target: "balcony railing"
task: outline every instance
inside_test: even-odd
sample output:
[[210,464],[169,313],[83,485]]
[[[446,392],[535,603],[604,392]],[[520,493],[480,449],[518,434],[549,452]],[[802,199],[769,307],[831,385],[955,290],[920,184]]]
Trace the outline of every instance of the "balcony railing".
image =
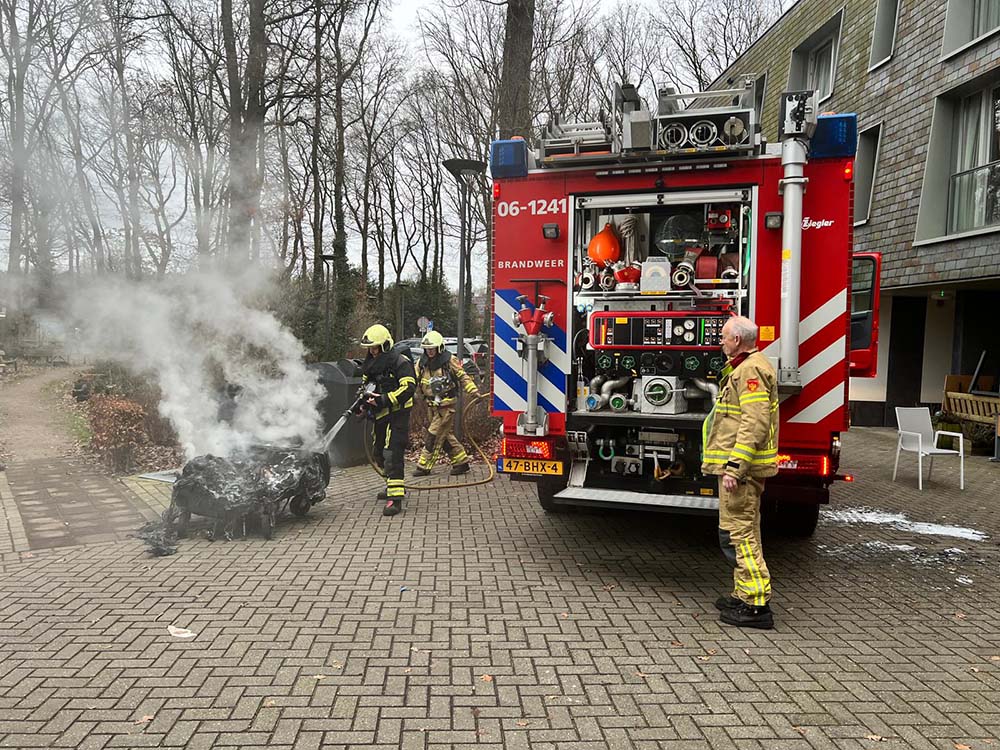
[[1000,160],[986,165],[951,175],[949,189],[948,222],[949,233],[952,234],[1000,225]]

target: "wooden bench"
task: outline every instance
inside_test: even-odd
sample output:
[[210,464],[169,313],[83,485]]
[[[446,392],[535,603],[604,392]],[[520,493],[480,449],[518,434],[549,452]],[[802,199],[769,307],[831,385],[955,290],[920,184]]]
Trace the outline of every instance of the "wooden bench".
[[993,425],[997,414],[1000,414],[1000,397],[980,396],[957,392],[946,392],[942,409],[957,416],[963,421],[971,421]]
[[[972,376],[957,376],[951,375],[946,377],[942,410],[955,415],[963,421],[979,422],[992,425],[1000,411],[1000,396],[969,394],[968,390]],[[979,384],[986,388],[992,388],[992,378],[982,377]]]

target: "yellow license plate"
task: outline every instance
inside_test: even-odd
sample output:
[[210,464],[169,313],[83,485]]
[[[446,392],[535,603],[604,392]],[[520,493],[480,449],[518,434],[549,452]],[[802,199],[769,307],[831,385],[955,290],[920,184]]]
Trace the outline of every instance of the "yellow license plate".
[[563,467],[561,461],[511,458],[504,457],[502,465],[502,471],[509,473],[518,473],[540,475],[561,475]]

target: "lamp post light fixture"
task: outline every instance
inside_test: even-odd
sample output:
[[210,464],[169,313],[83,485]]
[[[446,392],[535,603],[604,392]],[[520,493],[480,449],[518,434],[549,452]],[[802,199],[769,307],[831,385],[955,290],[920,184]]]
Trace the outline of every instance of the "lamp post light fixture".
[[[466,308],[465,301],[465,278],[466,274],[465,263],[466,253],[469,245],[467,228],[468,196],[470,188],[470,182],[485,174],[487,166],[484,161],[460,158],[454,158],[443,161],[443,165],[456,180],[459,186],[460,206],[460,239],[458,296],[459,300],[456,336],[456,352],[460,363],[464,353],[464,332]],[[463,391],[459,389],[456,406],[458,415],[462,413]],[[456,423],[456,438],[462,440],[462,431],[461,418]]]

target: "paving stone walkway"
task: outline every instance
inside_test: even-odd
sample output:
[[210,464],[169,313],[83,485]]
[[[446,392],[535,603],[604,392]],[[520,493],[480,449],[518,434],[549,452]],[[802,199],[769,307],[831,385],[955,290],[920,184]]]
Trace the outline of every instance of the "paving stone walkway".
[[66,368],[44,369],[11,383],[4,383],[0,393],[0,424],[6,454],[6,472],[0,472],[0,538],[0,556],[46,549],[104,542],[123,541],[141,525],[157,516],[157,509],[146,505],[121,482],[79,457],[59,400],[74,378],[74,372]]
[[[537,750],[636,748],[844,749],[914,748],[998,750],[1000,743],[1000,467],[979,457],[967,460],[967,491],[957,491],[957,472],[943,460],[920,493],[911,466],[892,484],[893,433],[861,429],[844,436],[845,469],[857,473],[857,483],[840,485],[812,540],[766,539],[765,550],[775,583],[776,631],[746,632],[719,625],[712,602],[728,581],[711,519],[609,512],[542,513],[526,486],[500,479],[487,487],[414,494],[401,517],[385,519],[374,496],[380,482],[363,467],[336,476],[327,497],[305,520],[284,519],[273,540],[183,541],[177,556],[151,559],[137,540],[115,535],[115,541],[0,553],[0,747],[321,748],[529,748]],[[30,537],[16,494],[30,475],[13,469],[0,489],[7,534]],[[120,485],[140,518],[165,498],[164,486],[132,479]],[[195,632],[189,640],[171,636],[168,625]]]

